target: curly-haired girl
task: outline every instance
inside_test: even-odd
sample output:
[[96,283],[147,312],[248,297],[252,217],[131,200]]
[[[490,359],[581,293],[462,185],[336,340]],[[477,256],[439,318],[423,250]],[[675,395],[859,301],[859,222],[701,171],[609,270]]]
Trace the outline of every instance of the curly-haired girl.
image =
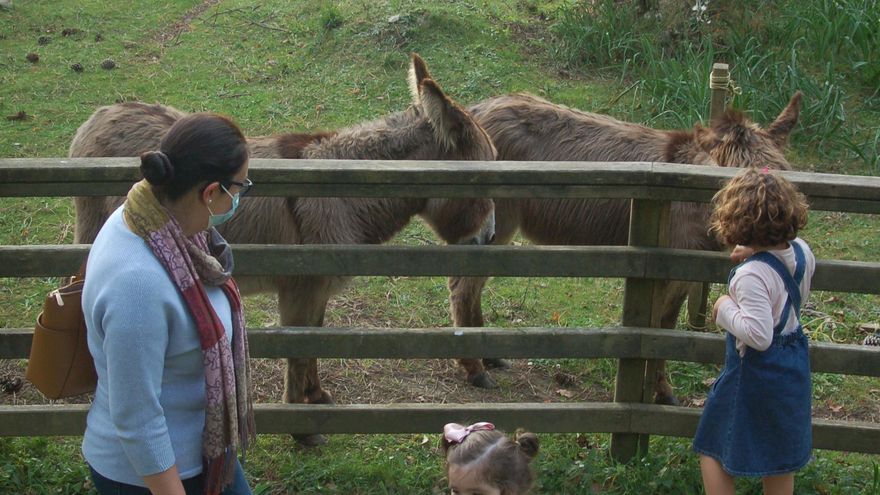
[[734,476],[762,476],[765,494],[793,494],[794,473],[809,462],[811,454],[811,385],[807,339],[799,321],[800,304],[808,298],[816,261],[809,247],[797,234],[807,221],[807,205],[804,198],[788,180],[766,169],[751,168],[731,179],[715,196],[711,228],[726,245],[736,246],[731,255],[732,261],[744,261],[732,270],[729,280],[729,294],[718,298],[713,309],[713,320],[727,331],[727,348],[724,368],[711,388],[693,443],[693,449],[699,454],[703,481],[707,494],[734,494]]

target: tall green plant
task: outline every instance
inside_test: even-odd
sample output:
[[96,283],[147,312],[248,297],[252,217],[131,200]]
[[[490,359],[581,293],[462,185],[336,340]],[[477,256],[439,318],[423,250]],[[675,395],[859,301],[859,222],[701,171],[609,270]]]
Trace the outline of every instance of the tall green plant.
[[[772,13],[757,8],[759,2],[744,0],[743,12],[723,12],[724,5],[702,1],[688,13],[666,7],[642,17],[635,8],[609,0],[583,0],[561,6],[553,27],[553,49],[561,62],[574,69],[610,69],[631,82],[633,101],[628,117],[663,126],[685,127],[704,119],[708,96],[708,73],[713,61],[726,61],[743,92],[734,99],[734,105],[750,112],[758,121],[771,121],[797,89],[805,94],[801,131],[794,136],[797,142],[810,145],[824,157],[839,157],[848,152],[862,160],[872,173],[879,173],[874,132],[862,130],[847,117],[847,108],[856,104],[852,98],[877,104],[880,81],[880,0],[824,0],[786,1],[771,5]],[[635,102],[648,100],[647,107]]]

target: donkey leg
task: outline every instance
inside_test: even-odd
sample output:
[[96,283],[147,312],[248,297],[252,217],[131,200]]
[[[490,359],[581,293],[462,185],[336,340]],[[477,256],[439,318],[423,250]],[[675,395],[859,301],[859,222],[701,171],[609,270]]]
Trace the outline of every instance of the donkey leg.
[[[663,289],[664,293],[663,306],[660,310],[660,324],[661,328],[671,329],[675,328],[684,301],[691,283],[671,281],[666,283]],[[680,405],[668,380],[665,360],[658,360],[654,381],[654,403],[665,405]]]
[[[317,358],[310,358],[308,361],[308,367],[305,376],[305,396],[309,403],[314,404],[333,404],[335,403],[330,392],[322,389],[318,373]],[[316,322],[315,326],[323,326],[326,304],[320,309],[320,319]]]
[[306,403],[306,377],[309,366],[310,359],[295,358],[297,359],[286,359],[286,365],[283,398],[284,403]]
[[[285,326],[322,326],[324,314],[329,293],[321,289],[321,284],[300,283],[280,290],[278,295],[280,323]],[[318,378],[316,358],[296,358],[287,360],[283,400],[287,403],[320,403],[333,402],[328,393],[325,397]],[[325,444],[328,440],[321,434],[294,434],[293,437],[302,445],[308,447]]]
[[655,389],[654,404],[679,406],[681,404],[676,397],[672,388],[667,379],[666,368],[666,360],[658,360],[656,369],[654,391]]
[[323,389],[320,385],[320,381],[318,374],[317,359],[309,359],[308,366],[306,373],[306,384],[305,393],[308,403],[313,404],[335,404],[331,393]]
[[[488,277],[449,277],[448,286],[450,294],[450,311],[452,315],[454,327],[482,327],[484,323],[481,305],[483,287],[488,282]],[[518,203],[504,200],[496,200],[495,218],[496,222],[496,231],[492,245],[507,245],[519,229]],[[466,370],[468,383],[481,388],[496,388],[497,384],[488,373],[486,369],[505,369],[511,367],[505,360],[498,358],[485,358],[481,360],[470,358],[458,360],[460,364]]]
[[[484,277],[450,277],[448,283],[450,294],[450,309],[453,317],[454,327],[483,327],[483,320],[481,305],[482,290],[488,279]],[[468,383],[480,388],[496,388],[497,384],[488,373],[482,364],[487,361],[494,362],[504,362],[499,359],[484,359],[483,362],[474,358],[461,358],[458,363],[466,370]]]
[[[309,379],[313,369],[315,377],[317,373],[317,359],[311,358],[307,359],[288,359],[285,377],[285,385],[284,402],[290,403],[332,403],[332,399],[329,394],[321,390],[309,389]],[[327,443],[327,439],[324,435],[316,433],[303,433],[301,434],[291,434],[297,443],[305,447],[317,447]]]

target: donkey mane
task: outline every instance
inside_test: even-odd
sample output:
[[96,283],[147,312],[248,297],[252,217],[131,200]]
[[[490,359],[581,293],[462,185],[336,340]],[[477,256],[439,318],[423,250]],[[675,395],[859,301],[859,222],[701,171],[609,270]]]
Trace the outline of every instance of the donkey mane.
[[318,132],[316,133],[289,133],[273,136],[277,143],[279,158],[292,159],[299,159],[303,158],[303,150],[310,145],[316,145],[320,143],[324,140],[336,136],[338,132]]
[[701,129],[699,125],[690,131],[680,130],[665,131],[668,141],[663,156],[663,161],[669,163],[682,163],[682,155],[693,155],[692,150],[694,146]]
[[[574,159],[592,161],[661,161],[681,163],[714,164],[696,140],[701,129],[667,131],[619,120],[607,115],[592,113],[553,103],[526,92],[491,98],[470,107],[475,117],[492,138],[502,159],[527,160],[567,160]],[[533,136],[541,136],[547,139],[537,139]]]

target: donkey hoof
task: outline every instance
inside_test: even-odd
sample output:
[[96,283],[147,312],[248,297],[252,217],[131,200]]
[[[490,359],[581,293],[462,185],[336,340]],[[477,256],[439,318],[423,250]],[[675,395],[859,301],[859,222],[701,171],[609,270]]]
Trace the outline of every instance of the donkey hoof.
[[654,403],[660,405],[680,406],[680,403],[674,394],[657,394],[655,396]]
[[309,404],[335,404],[332,395],[328,392],[322,389],[316,398],[309,398]]
[[327,437],[323,435],[319,434],[293,434],[292,436],[296,442],[300,445],[304,447],[318,447],[323,445],[327,443]]
[[488,373],[484,372],[481,372],[468,377],[468,382],[472,385],[479,388],[489,389],[493,389],[498,387],[497,383],[490,377]]
[[483,358],[482,360],[483,366],[487,369],[494,369],[505,370],[510,368],[510,363],[504,359],[496,358]]

